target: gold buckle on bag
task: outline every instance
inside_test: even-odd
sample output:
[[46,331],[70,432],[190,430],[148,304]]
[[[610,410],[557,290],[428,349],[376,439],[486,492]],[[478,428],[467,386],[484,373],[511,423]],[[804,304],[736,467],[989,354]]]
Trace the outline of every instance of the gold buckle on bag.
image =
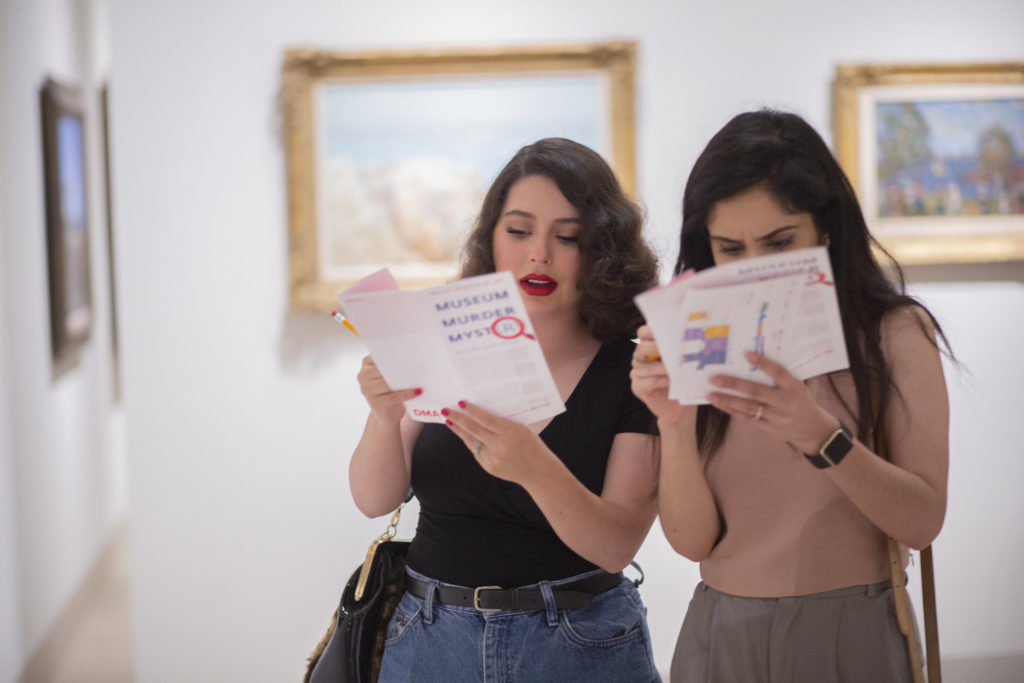
[[495,612],[502,610],[499,608],[484,608],[479,605],[479,594],[481,590],[502,590],[502,586],[492,585],[487,586],[479,586],[474,589],[473,598],[473,607],[479,611],[484,612]]
[[381,543],[391,540],[396,534],[401,512],[404,502],[393,512],[385,532],[371,543],[367,552],[354,593],[354,597],[355,601],[359,601],[363,596],[368,579],[373,559],[378,548]]

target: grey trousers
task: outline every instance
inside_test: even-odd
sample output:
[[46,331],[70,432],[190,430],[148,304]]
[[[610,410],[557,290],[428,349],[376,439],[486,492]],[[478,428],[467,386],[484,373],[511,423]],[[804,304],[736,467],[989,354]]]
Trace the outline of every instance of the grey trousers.
[[678,638],[671,667],[671,683],[900,683],[912,681],[906,642],[898,628],[890,585],[888,581],[877,584],[849,587],[816,594],[778,598],[749,598],[725,594],[700,583],[695,590]]

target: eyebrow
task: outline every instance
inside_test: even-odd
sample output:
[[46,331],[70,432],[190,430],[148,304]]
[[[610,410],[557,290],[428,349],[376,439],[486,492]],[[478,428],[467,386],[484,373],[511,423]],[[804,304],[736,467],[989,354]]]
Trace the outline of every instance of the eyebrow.
[[[520,210],[513,209],[504,213],[503,216],[514,215],[536,220],[536,216],[528,212]],[[559,223],[565,223],[580,224],[581,220],[578,218],[565,217],[567,218],[557,218],[552,222]]]
[[[755,238],[759,241],[767,241],[775,238],[787,231],[796,229],[800,226],[794,225],[786,225],[778,228],[761,237]],[[723,242],[736,243],[740,243],[743,241],[720,236],[709,236],[711,240],[715,240]]]

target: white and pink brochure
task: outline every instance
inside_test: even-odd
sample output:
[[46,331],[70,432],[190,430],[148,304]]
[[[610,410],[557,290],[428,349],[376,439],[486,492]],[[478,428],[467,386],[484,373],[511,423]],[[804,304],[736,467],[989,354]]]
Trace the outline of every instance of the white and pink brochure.
[[709,391],[722,391],[708,383],[712,375],[725,374],[771,384],[769,377],[748,364],[742,352],[753,350],[787,367],[800,380],[849,367],[830,261],[825,246],[773,255],[742,260],[708,269],[639,294],[635,300],[653,332],[670,380],[669,396],[684,404],[706,404]]
[[401,291],[388,270],[383,268],[337,295],[346,317],[351,321],[388,384],[394,389],[422,387],[424,394],[405,403],[409,415],[418,421],[444,423],[441,408],[455,408],[460,400],[467,400],[503,417],[525,424],[555,416],[565,409],[540,348],[515,281],[508,271],[486,274],[422,290]]

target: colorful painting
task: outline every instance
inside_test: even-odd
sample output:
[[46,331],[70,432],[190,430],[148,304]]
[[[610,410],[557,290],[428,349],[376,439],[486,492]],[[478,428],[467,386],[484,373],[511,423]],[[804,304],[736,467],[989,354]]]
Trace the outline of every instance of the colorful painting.
[[838,67],[834,85],[835,153],[857,192],[869,227],[884,249],[903,265],[1024,260],[1024,62],[992,64],[929,65],[863,65]]
[[931,101],[880,101],[875,104],[877,157],[878,213],[879,217],[1024,215],[1024,101],[1023,97],[1010,99],[943,100]]

